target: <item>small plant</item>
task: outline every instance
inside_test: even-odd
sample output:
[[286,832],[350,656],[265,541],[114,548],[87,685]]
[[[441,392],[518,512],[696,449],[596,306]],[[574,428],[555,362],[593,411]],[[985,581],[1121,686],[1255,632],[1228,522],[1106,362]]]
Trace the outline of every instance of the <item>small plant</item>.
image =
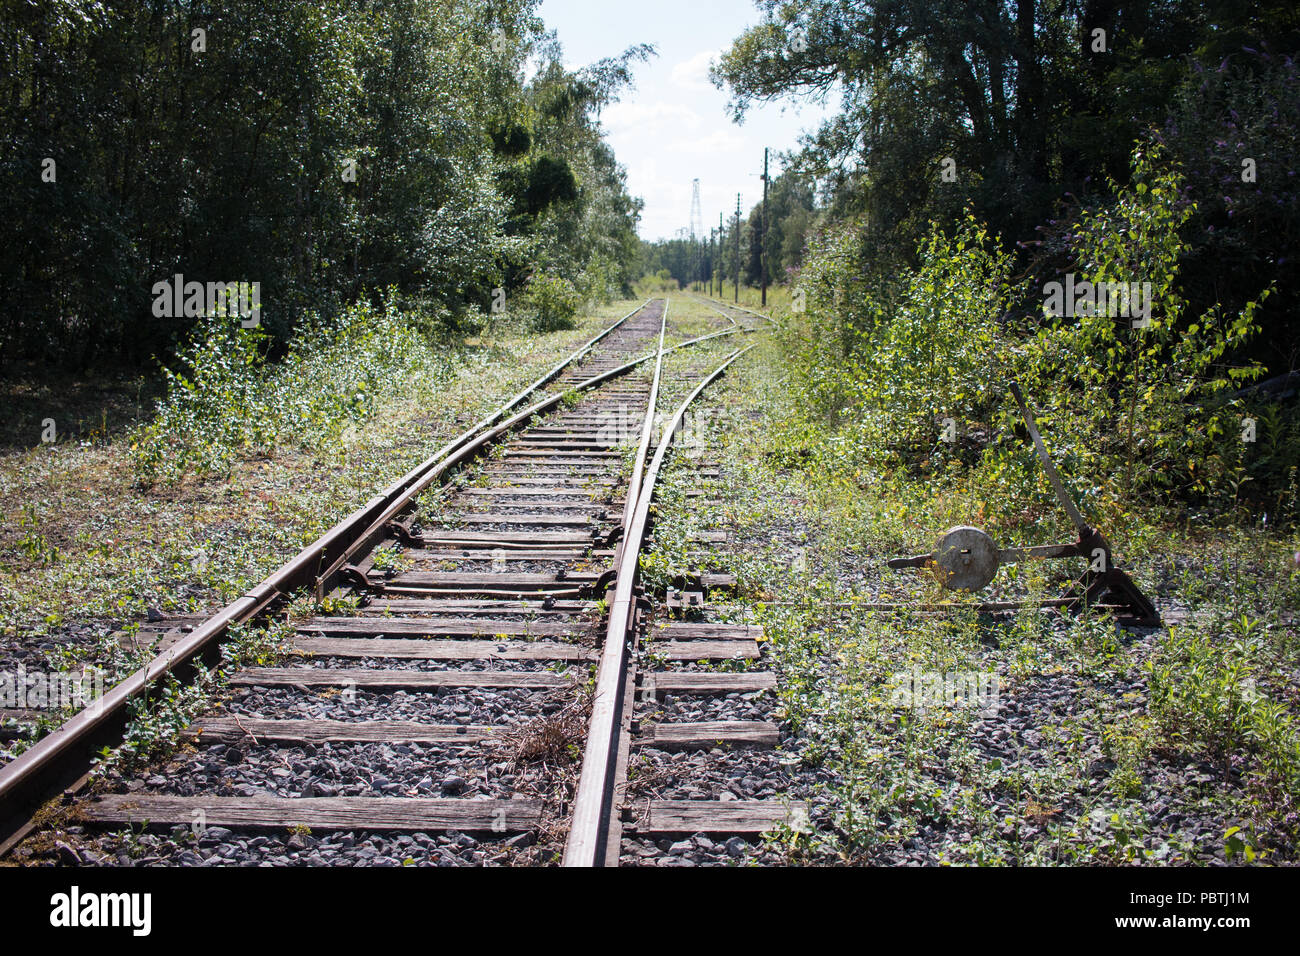
[[1250,648],[1241,642],[1235,642],[1225,648],[1207,632],[1194,628],[1170,628],[1170,635],[1161,648],[1162,653],[1148,665],[1150,712],[1166,743],[1207,753],[1219,760],[1249,743],[1253,704],[1245,690],[1251,686]]
[[201,477],[228,474],[238,458],[268,453],[279,445],[295,445],[320,451],[335,448],[347,429],[371,418],[381,397],[399,390],[403,381],[416,377],[435,380],[448,376],[451,367],[444,347],[424,332],[420,315],[401,312],[392,293],[379,310],[363,302],[330,319],[308,317],[289,344],[287,354],[276,363],[266,360],[267,333],[214,314],[202,320],[179,355],[177,369],[164,369],[168,387],[152,421],[137,428],[130,438],[136,477],[144,487],[175,483],[191,472]]
[[102,774],[113,769],[130,770],[174,750],[183,732],[227,684],[230,676],[242,667],[266,666],[278,660],[294,634],[293,626],[285,622],[273,622],[263,626],[235,625],[221,651],[221,663],[210,669],[198,663],[193,681],[183,685],[170,673],[157,684],[153,693],[137,695],[128,702],[128,721],[123,744],[113,749],[104,748],[96,762],[95,773]]
[[386,572],[390,571],[397,572],[405,569],[410,565],[410,560],[398,547],[379,548],[374,554],[373,567],[377,570]]
[[1258,852],[1251,841],[1251,836],[1236,825],[1226,830],[1224,834],[1224,851],[1226,860],[1231,863],[1239,857],[1248,863],[1252,863],[1266,855],[1267,851]]
[[17,550],[25,556],[32,565],[43,566],[54,564],[58,560],[60,552],[58,548],[50,545],[45,535],[40,529],[40,520],[33,505],[25,505],[19,524],[20,528],[29,529],[16,543]]

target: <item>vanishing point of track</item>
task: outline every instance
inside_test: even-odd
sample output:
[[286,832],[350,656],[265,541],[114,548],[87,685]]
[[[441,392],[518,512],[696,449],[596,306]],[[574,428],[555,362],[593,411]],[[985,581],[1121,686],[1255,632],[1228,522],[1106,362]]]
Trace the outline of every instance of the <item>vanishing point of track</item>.
[[[617,865],[625,833],[653,838],[704,832],[752,837],[802,811],[774,800],[632,801],[627,792],[628,754],[636,747],[770,746],[776,727],[762,722],[649,724],[635,719],[636,702],[664,695],[728,695],[763,692],[775,685],[771,672],[673,669],[673,663],[757,658],[757,629],[746,625],[706,624],[670,613],[684,601],[699,608],[730,576],[683,571],[673,595],[648,595],[638,582],[638,560],[649,533],[655,483],[687,410],[745,349],[742,337],[763,321],[755,312],[710,304],[727,326],[667,349],[668,301],[654,298],[620,319],[514,398],[377,495],[239,599],[197,626],[170,634],[152,661],[0,770],[0,853],[7,853],[55,819],[90,828],[205,824],[229,829],[480,833],[502,840],[543,830],[563,837],[565,865]],[[130,698],[153,693],[167,674],[189,681],[199,665],[216,662],[233,626],[283,615],[290,598],[309,590],[321,604],[317,616],[297,621],[284,666],[243,669],[231,677],[239,705],[203,716],[187,732],[196,747],[222,747],[236,759],[240,748],[386,744],[426,747],[432,763],[441,748],[491,747],[566,717],[586,724],[580,773],[571,799],[544,794],[459,795],[445,784],[438,796],[397,796],[281,795],[270,779],[265,790],[208,784],[178,788],[156,777],[115,794],[93,784],[92,758],[124,738]],[[678,407],[659,410],[665,354],[725,336],[735,345],[721,361],[685,366],[674,386],[689,393]],[[473,723],[465,699],[488,694],[502,725]],[[653,642],[653,665],[642,651]]]

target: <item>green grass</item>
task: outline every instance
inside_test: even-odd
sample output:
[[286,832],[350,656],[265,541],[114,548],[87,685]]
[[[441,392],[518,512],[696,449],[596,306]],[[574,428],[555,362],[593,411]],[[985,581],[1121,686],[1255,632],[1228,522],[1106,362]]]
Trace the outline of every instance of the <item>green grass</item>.
[[[736,304],[735,286],[728,279],[723,289],[720,293],[715,282],[713,289],[713,296],[709,296],[709,285],[705,283],[694,283],[684,287],[674,280],[661,280],[647,275],[636,284],[636,292],[643,297],[673,295],[675,304],[688,301],[683,293],[691,293],[726,304]],[[739,291],[739,306],[768,315],[788,314],[791,309],[793,289],[789,286],[779,285],[770,285],[767,290],[767,306],[762,305],[762,296],[759,288],[742,284]]]
[[[1143,589],[1160,598],[1176,622],[1145,636],[1121,630],[1104,614],[1070,617],[1032,607],[999,619],[973,613],[886,615],[853,606],[878,601],[912,603],[953,597],[914,573],[884,569],[887,557],[927,551],[944,528],[957,523],[982,524],[1003,544],[1070,541],[1072,531],[1041,486],[1028,502],[1019,497],[1021,484],[955,469],[924,475],[843,469],[821,456],[834,436],[813,435],[785,387],[786,367],[775,343],[767,340],[720,383],[708,402],[729,412],[728,427],[712,433],[710,457],[723,461],[723,479],[704,487],[724,504],[700,512],[681,492],[701,483],[681,469],[671,472],[657,508],[655,546],[642,565],[652,580],[686,560],[688,533],[698,527],[729,527],[735,545],[714,558],[738,574],[743,601],[727,613],[749,613],[765,627],[780,680],[780,716],[798,735],[797,759],[830,803],[830,819],[811,834],[781,833],[777,842],[794,862],[897,863],[918,850],[927,862],[987,865],[1165,864],[1295,862],[1300,831],[1300,636],[1293,616],[1300,603],[1297,535],[1229,521],[1192,529],[1135,513],[1109,512],[1099,518]],[[1000,710],[991,718],[961,707],[900,708],[894,695],[901,675],[916,666],[927,672],[998,674]],[[1069,581],[1058,561],[1002,568],[991,595],[1029,600],[1057,596]]]

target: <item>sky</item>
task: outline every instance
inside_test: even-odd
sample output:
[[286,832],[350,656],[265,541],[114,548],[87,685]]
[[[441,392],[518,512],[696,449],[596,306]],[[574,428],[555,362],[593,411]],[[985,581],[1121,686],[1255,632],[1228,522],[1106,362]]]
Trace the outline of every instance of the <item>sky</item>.
[[739,191],[745,213],[762,197],[763,147],[772,148],[772,175],[780,173],[777,153],[796,147],[800,131],[815,129],[830,112],[826,107],[801,101],[759,105],[747,112],[743,126],[733,123],[726,108],[727,95],[708,82],[708,67],[745,28],[763,19],[751,0],[667,0],[635,5],[625,0],[543,0],[538,11],[548,30],[555,30],[564,48],[566,68],[581,67],[640,43],[654,44],[659,56],[635,68],[635,87],[601,115],[607,139],[627,173],[628,191],[646,202],[638,232],[644,240],[670,239],[690,225],[692,179],[699,177],[704,231],[717,226],[719,211],[732,216]]

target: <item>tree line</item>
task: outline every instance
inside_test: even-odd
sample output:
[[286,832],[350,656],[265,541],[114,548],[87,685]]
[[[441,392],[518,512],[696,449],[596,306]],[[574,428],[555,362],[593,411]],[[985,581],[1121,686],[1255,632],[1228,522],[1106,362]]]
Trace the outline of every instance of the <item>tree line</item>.
[[[756,104],[821,96],[839,99],[838,113],[783,157],[785,172],[773,180],[773,194],[798,197],[784,205],[769,200],[768,280],[781,283],[803,264],[807,239],[851,226],[857,242],[850,272],[866,284],[889,284],[900,269],[916,267],[932,223],[953,229],[969,215],[984,224],[1021,270],[1051,282],[1071,270],[1069,225],[1114,203],[1117,190],[1131,183],[1131,153],[1139,143],[1159,145],[1184,176],[1179,205],[1188,209],[1178,286],[1192,316],[1216,304],[1238,309],[1272,285],[1276,291],[1257,313],[1263,332],[1244,348],[1274,372],[1286,372],[1300,361],[1295,303],[1300,287],[1300,85],[1294,56],[1300,48],[1300,13],[1292,4],[1151,0],[1123,5],[1110,0],[974,0],[956,5],[910,0],[874,2],[755,0],[765,19],[739,36],[714,67],[713,80],[728,92],[738,121]],[[644,271],[666,269],[679,281],[701,278],[702,268],[678,239],[642,249]],[[758,285],[761,266],[757,252],[761,205],[756,204],[742,221],[741,279]],[[709,267],[731,278],[736,267],[731,237]]]
[[[1300,520],[1300,407],[1294,399],[1300,356],[1300,168],[1299,9],[1277,0],[1246,4],[1197,0],[974,0],[952,5],[916,0],[756,0],[764,18],[738,36],[711,71],[738,121],[756,104],[828,96],[840,104],[834,115],[783,157],[782,179],[807,183],[815,203],[769,213],[768,229],[785,240],[802,231],[804,246],[794,257],[768,249],[769,279],[793,283],[792,315],[781,325],[789,383],[804,418],[804,453],[852,482],[877,469],[971,482],[1016,492],[995,498],[1015,504],[1040,492],[1006,386],[1017,380],[1032,397],[1072,473],[1118,514],[1137,500],[1198,515],[1250,513],[1276,523]],[[643,249],[643,262],[684,279],[692,264],[671,242]],[[731,278],[735,245],[725,244],[720,264]],[[739,228],[744,239],[761,213],[757,204]]]
[[653,52],[643,46],[576,72],[564,69],[560,46],[535,14],[538,0],[329,0],[308,4],[290,0],[66,0],[33,4],[7,0],[0,17],[0,276],[6,306],[0,316],[0,347],[5,355],[77,367],[116,358],[137,362],[171,350],[188,335],[193,319],[154,316],[152,287],[177,275],[201,282],[258,282],[262,324],[272,343],[285,341],[308,313],[327,314],[394,289],[436,331],[459,328],[499,304],[557,295],[601,299],[626,292],[634,276],[640,203],[627,194],[623,171],[600,136],[599,113],[630,82],[632,66]]
[[738,223],[734,214],[722,223],[720,235],[717,227],[710,227],[706,234],[692,238],[684,233],[673,239],[641,243],[640,268],[643,275],[662,275],[683,284],[732,281],[739,271],[740,282],[753,286],[789,282],[801,266],[808,233],[817,220],[817,209],[812,181],[808,177],[792,173],[772,175],[764,224],[764,205],[756,204]]

